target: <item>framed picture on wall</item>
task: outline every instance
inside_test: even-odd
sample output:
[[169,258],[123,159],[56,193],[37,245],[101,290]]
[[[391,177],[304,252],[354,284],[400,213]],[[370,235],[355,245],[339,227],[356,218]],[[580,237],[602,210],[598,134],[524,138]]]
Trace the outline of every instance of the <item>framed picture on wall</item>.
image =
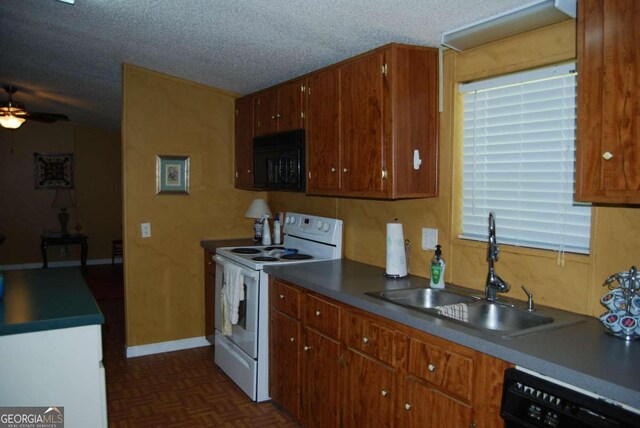
[[185,156],[156,155],[156,194],[189,194],[189,176],[190,156]]
[[34,189],[74,189],[73,164],[73,153],[34,153],[34,178],[35,180]]

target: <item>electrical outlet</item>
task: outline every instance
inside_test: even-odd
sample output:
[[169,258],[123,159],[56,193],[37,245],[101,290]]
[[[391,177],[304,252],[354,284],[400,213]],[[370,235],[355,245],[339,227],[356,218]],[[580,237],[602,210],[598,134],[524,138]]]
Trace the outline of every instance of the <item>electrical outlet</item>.
[[150,223],[142,223],[141,226],[141,230],[142,238],[147,238],[151,237],[151,227]]
[[438,242],[438,229],[422,228],[422,250],[430,250],[435,249]]

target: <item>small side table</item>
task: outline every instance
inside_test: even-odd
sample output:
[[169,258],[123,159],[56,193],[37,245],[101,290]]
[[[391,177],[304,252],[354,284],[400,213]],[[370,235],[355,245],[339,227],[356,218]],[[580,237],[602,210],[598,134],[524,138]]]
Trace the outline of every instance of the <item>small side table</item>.
[[43,261],[43,268],[48,268],[47,250],[48,246],[71,245],[81,245],[81,263],[82,267],[86,267],[86,263],[88,251],[87,235],[81,234],[68,234],[45,232],[41,235],[41,249]]

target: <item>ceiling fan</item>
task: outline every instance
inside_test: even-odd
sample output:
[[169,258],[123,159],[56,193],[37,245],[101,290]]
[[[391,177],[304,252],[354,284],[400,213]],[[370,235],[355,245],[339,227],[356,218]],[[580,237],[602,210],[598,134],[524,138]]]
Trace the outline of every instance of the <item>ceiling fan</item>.
[[2,88],[8,93],[8,100],[0,102],[0,125],[5,128],[12,129],[17,129],[27,120],[32,120],[47,123],[52,123],[58,121],[69,121],[69,118],[65,115],[61,114],[37,112],[28,112],[23,104],[19,102],[13,101],[12,96],[17,90],[17,88],[11,85],[6,85]]

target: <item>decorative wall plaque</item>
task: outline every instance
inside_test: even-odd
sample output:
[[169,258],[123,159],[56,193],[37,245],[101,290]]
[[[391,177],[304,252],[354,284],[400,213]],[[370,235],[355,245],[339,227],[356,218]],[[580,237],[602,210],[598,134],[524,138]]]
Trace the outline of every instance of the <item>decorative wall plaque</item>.
[[56,188],[70,189],[74,189],[73,174],[73,153],[60,153],[56,154],[38,153],[34,153],[34,163],[35,189],[58,189]]

